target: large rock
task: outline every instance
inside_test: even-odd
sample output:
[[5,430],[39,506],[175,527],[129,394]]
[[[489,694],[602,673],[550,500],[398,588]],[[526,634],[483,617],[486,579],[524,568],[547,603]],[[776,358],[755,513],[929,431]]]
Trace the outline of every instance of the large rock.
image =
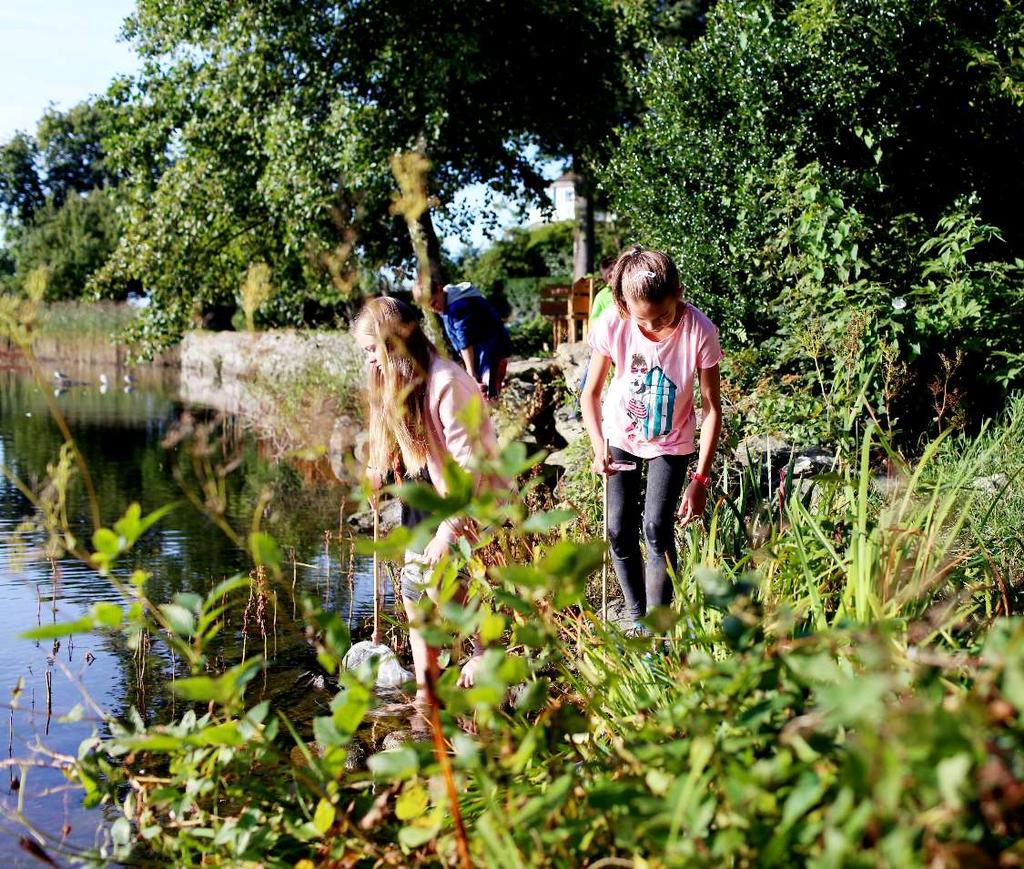
[[812,476],[834,470],[836,463],[836,457],[834,453],[819,446],[812,446],[799,451],[793,463],[792,474],[796,477]]
[[529,358],[510,361],[501,400],[499,414],[500,434],[518,437],[526,433],[530,433],[541,447],[549,449],[560,449],[565,443],[556,429],[554,411],[561,404],[562,386],[561,370],[556,360],[550,359]]
[[[401,523],[401,502],[395,498],[389,498],[381,502],[378,531],[381,537],[386,535]],[[371,509],[365,511],[354,513],[348,517],[349,524],[355,527],[360,533],[372,534],[373,526],[373,513]]]
[[384,689],[391,689],[400,687],[406,683],[414,680],[413,674],[403,668],[392,650],[387,646],[366,641],[362,641],[352,645],[344,657],[342,663],[343,668],[350,670],[356,670],[372,659],[377,659],[376,687]]
[[562,404],[554,412],[554,424],[556,430],[566,443],[572,443],[581,438],[586,436],[586,431],[578,405],[574,400],[570,403]]
[[578,395],[580,381],[589,364],[592,351],[589,345],[585,342],[566,342],[558,346],[555,352],[555,357],[564,376],[567,394]]
[[208,381],[217,384],[229,380],[247,380],[261,376],[273,382],[297,377],[313,366],[340,378],[362,365],[360,350],[349,333],[341,331],[274,330],[263,332],[217,332],[195,331],[185,335],[180,346],[180,362],[183,380]]
[[768,464],[769,458],[772,468],[784,467],[788,462],[794,448],[784,441],[769,435],[751,435],[739,442],[734,452],[734,458],[737,463],[743,466],[755,466],[759,464]]

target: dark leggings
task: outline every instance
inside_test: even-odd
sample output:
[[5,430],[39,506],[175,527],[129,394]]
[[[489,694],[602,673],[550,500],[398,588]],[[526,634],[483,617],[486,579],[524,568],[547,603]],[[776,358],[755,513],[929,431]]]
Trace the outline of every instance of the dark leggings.
[[[621,471],[608,478],[608,533],[613,565],[631,618],[639,619],[653,608],[671,603],[673,588],[668,573],[668,563],[675,570],[677,562],[675,542],[676,511],[694,455],[666,455],[644,460],[613,446],[610,452],[614,461],[635,462],[636,470]],[[645,498],[641,503],[643,466],[645,462],[647,466],[647,480]],[[640,539],[641,519],[646,547],[646,566],[641,553]]]

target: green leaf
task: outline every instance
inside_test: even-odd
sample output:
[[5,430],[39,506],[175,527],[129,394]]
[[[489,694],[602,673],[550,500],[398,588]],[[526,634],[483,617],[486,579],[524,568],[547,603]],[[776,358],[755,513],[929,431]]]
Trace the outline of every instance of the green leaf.
[[94,533],[92,539],[93,547],[96,552],[110,559],[116,557],[121,548],[121,540],[115,532],[106,528],[99,528]]
[[123,620],[124,614],[122,609],[115,604],[107,602],[101,602],[93,605],[91,613],[94,621],[97,625],[110,628],[115,628],[120,626]]
[[314,813],[313,821],[313,825],[321,835],[325,834],[331,827],[335,821],[336,811],[334,805],[325,798],[321,798]]
[[60,638],[65,636],[89,632],[95,629],[95,624],[92,616],[86,616],[72,622],[41,626],[22,633],[18,637],[25,639],[44,640]]
[[1017,710],[1019,714],[1024,714],[1024,664],[1019,657],[1008,657],[1005,664],[1002,680],[1002,688],[1004,694]]
[[226,705],[232,702],[240,702],[244,694],[244,687],[256,674],[262,665],[262,657],[255,657],[230,669],[220,676],[215,678],[200,676],[181,679],[171,683],[171,689],[175,694],[184,699],[198,702],[213,701],[220,705]]
[[406,850],[413,850],[422,846],[432,841],[440,833],[440,826],[436,825],[429,826],[407,826],[403,827],[399,830],[398,837],[399,842]]
[[395,814],[398,819],[404,821],[415,819],[425,813],[429,804],[429,797],[426,790],[419,783],[410,783],[404,788],[395,805]]
[[485,646],[495,642],[501,638],[504,632],[506,625],[506,621],[505,617],[498,613],[491,612],[484,615],[480,622],[479,629],[479,634],[480,640]]
[[474,396],[456,412],[456,417],[462,423],[471,439],[477,436],[484,419],[483,402],[478,396]]
[[220,724],[204,728],[188,736],[185,740],[192,745],[203,746],[207,745],[230,746],[239,746],[246,743],[238,728],[238,721],[228,721]]
[[515,586],[520,586],[528,588],[535,588],[544,587],[548,580],[547,575],[536,567],[525,565],[511,565],[504,567],[492,567],[493,574],[501,581],[510,583]]
[[57,720],[61,723],[76,723],[82,719],[84,712],[83,708],[81,704],[76,704],[66,715],[62,716]]
[[256,564],[268,567],[275,573],[280,570],[282,561],[281,551],[275,539],[265,532],[254,532],[249,535],[249,546],[252,557]]
[[660,796],[664,796],[669,790],[675,781],[675,777],[664,771],[659,769],[651,769],[646,773],[645,780],[646,784],[655,795]]
[[808,771],[802,774],[784,804],[780,825],[784,830],[789,828],[818,802],[825,793],[826,785],[815,773]]
[[180,637],[188,638],[194,635],[196,624],[193,612],[177,603],[162,604],[159,608],[167,622],[170,629]]
[[125,846],[130,842],[132,834],[132,829],[131,824],[127,818],[123,817],[119,817],[113,823],[110,828],[111,839],[116,845]]
[[114,524],[114,530],[126,541],[126,545],[130,545],[135,542],[140,532],[141,524],[140,520],[141,514],[141,506],[136,502],[130,505],[121,519],[117,520]]
[[250,579],[247,575],[241,574],[237,574],[222,581],[216,585],[207,593],[204,604],[207,608],[219,605],[221,601],[237,589],[248,587]]
[[419,761],[417,753],[412,747],[406,746],[400,748],[376,753],[368,759],[368,768],[376,778],[392,781],[407,779],[415,775],[419,769]]
[[331,706],[333,711],[332,718],[335,725],[344,733],[353,734],[362,722],[370,704],[370,694],[362,684],[354,684],[340,692],[332,701]]
[[313,718],[313,734],[316,741],[321,747],[326,748],[346,745],[348,741],[348,736],[340,731],[331,717],[320,716]]
[[522,523],[521,530],[525,533],[545,533],[557,527],[575,519],[577,515],[574,511],[562,509],[557,509],[533,514]]
[[414,509],[441,516],[447,516],[450,512],[445,498],[438,494],[434,487],[421,483],[407,483],[397,487],[397,494],[401,501]]
[[963,792],[971,767],[971,758],[967,753],[961,752],[951,757],[945,758],[938,763],[936,771],[939,790],[945,803],[954,810],[959,810],[963,804]]
[[516,711],[521,714],[526,714],[537,710],[543,707],[547,701],[549,682],[547,678],[540,678],[527,683],[525,690],[521,693],[516,702]]

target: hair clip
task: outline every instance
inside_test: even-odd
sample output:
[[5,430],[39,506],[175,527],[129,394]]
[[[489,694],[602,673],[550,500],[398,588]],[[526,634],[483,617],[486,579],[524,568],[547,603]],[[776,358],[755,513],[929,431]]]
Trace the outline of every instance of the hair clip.
[[657,277],[653,271],[648,270],[643,272],[642,273],[643,277],[650,279],[653,279]]

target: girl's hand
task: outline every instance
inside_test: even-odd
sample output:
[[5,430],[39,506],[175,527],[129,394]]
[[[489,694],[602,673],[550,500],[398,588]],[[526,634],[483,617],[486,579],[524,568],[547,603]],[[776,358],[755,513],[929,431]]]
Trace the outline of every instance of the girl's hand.
[[374,467],[368,467],[366,472],[369,483],[374,492],[379,492],[385,483],[386,472]]
[[599,475],[604,475],[611,476],[618,472],[613,466],[613,460],[609,457],[595,454],[592,464],[592,472]]
[[481,650],[474,653],[462,668],[457,683],[457,687],[464,688],[470,688],[474,686],[476,674],[483,660],[483,651]]
[[707,490],[704,484],[696,480],[691,480],[683,496],[678,515],[683,524],[687,525],[701,518],[705,511],[707,500]]
[[423,553],[423,558],[428,565],[432,566],[437,564],[449,551],[449,545],[448,541],[435,536],[426,547]]

